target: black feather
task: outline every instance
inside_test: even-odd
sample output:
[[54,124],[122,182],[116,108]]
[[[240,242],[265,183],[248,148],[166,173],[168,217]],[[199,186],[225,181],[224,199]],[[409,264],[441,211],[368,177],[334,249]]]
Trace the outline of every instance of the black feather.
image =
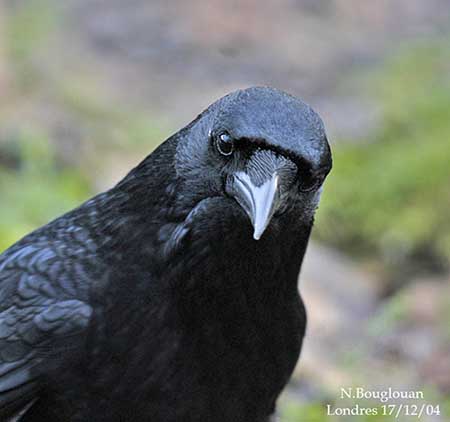
[[[306,313],[297,289],[297,278],[310,234],[318,193],[295,188],[302,163],[326,174],[331,168],[331,158],[322,122],[309,106],[282,92],[267,88],[253,88],[224,97],[157,149],[115,187],[29,235],[0,255],[0,418],[6,419],[28,404],[23,421],[165,421],[266,422],[274,410],[277,398],[288,381],[299,356],[306,323]],[[253,167],[243,162],[253,158],[238,151],[232,158],[218,156],[208,134],[224,128],[236,139],[258,140],[257,150],[266,149],[284,157],[276,163],[289,163],[281,176],[289,180],[289,192],[283,192],[284,207],[258,242],[253,240],[251,223],[243,210],[228,193],[226,180],[234,171]],[[263,178],[270,169],[262,168],[272,157],[268,152],[254,166]]]

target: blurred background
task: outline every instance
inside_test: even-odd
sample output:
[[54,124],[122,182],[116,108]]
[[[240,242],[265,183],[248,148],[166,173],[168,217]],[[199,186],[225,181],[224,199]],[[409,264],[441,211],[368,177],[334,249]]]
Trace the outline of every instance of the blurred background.
[[[280,421],[327,421],[326,406],[380,405],[379,401],[340,400],[340,387],[356,387],[424,391],[425,403],[440,404],[441,415],[420,420],[450,421],[450,0],[347,0],[213,1],[77,0],[1,0],[0,5],[0,251],[25,234],[113,184],[169,135],[226,92],[251,85],[274,85],[306,100],[323,116],[333,146],[335,167],[327,182],[314,233],[299,285],[309,312],[309,327],[301,360],[290,385],[280,400]],[[340,421],[387,421],[393,418],[355,416],[329,419]]]

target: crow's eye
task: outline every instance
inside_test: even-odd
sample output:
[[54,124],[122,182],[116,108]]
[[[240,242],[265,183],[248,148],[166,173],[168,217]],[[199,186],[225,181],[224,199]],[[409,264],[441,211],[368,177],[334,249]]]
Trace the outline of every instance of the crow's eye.
[[222,155],[227,156],[231,155],[233,153],[234,149],[234,144],[233,139],[228,133],[224,132],[219,135],[218,136],[216,140],[216,145],[218,150]]
[[306,175],[302,175],[304,176],[301,178],[300,190],[303,192],[310,192],[316,189],[323,183],[324,177],[323,175],[318,175],[314,176],[310,174]]

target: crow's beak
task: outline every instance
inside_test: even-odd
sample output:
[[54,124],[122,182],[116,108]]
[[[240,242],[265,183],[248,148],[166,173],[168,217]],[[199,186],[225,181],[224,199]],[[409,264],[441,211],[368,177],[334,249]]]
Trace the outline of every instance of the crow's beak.
[[240,205],[247,213],[251,221],[254,228],[254,232],[253,236],[255,240],[259,240],[270,222],[280,203],[279,186],[279,175],[275,172],[259,186],[253,183],[249,176],[244,172],[239,172],[234,175],[234,194],[235,198]]

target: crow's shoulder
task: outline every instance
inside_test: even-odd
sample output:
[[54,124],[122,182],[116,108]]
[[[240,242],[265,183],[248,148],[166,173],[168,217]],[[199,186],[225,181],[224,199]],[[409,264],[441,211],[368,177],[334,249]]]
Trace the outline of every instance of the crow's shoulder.
[[39,394],[41,379],[52,365],[68,356],[82,344],[82,336],[89,324],[92,312],[89,302],[89,290],[93,281],[93,273],[90,269],[101,266],[96,255],[97,245],[88,228],[82,224],[83,220],[90,217],[76,212],[62,217],[30,234],[0,255],[0,416],[2,420],[20,409]]

